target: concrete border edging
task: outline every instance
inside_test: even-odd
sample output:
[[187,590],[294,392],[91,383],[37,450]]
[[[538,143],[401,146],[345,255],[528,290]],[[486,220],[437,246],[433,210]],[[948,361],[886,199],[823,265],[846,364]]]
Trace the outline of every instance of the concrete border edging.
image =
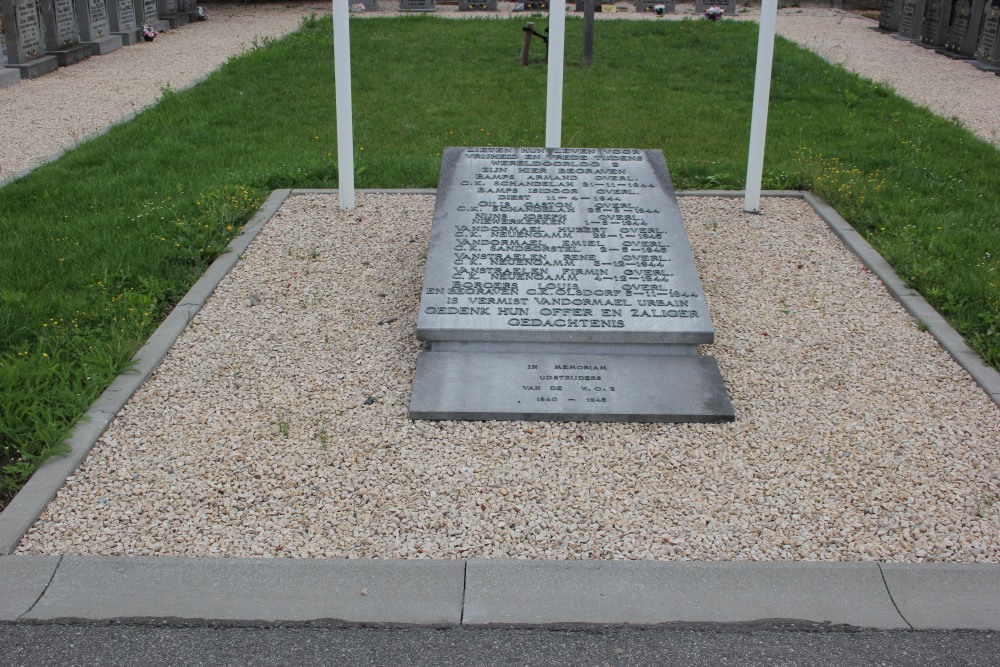
[[[292,194],[337,194],[337,190],[275,190],[227,251],[210,266],[135,356],[133,370],[116,378],[72,432],[69,457],[55,457],[43,465],[0,516],[0,621],[165,619],[245,624],[299,622],[375,625],[469,626],[514,625],[650,625],[680,623],[746,623],[780,619],[886,629],[1000,629],[1000,564],[950,564],[789,562],[432,560],[384,559],[380,560],[49,556],[10,556],[17,544],[141,383],[150,376],[186,326],[281,204]],[[889,265],[832,208],[810,193],[766,190],[761,196],[803,198],[915,318],[922,320],[946,349],[1000,405],[1000,374],[985,365],[921,297],[908,290]],[[678,195],[742,197],[742,192],[689,190]],[[436,194],[434,189],[358,191],[397,194]],[[960,354],[979,362],[965,365]]]

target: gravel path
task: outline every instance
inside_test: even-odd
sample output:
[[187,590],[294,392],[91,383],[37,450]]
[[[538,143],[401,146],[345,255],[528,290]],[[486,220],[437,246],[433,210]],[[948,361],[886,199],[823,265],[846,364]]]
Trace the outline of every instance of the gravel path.
[[25,539],[17,553],[333,557],[489,557],[637,559],[795,559],[919,561],[1000,561],[999,409],[901,308],[801,200],[768,199],[762,216],[745,215],[738,199],[682,198],[681,203],[717,332],[717,342],[706,350],[717,357],[738,414],[734,425],[684,425],[503,422],[411,422],[406,415],[416,354],[415,321],[432,211],[432,196],[361,194],[355,212],[342,213],[334,195],[302,195],[285,203],[182,336],[153,377],[141,388]]

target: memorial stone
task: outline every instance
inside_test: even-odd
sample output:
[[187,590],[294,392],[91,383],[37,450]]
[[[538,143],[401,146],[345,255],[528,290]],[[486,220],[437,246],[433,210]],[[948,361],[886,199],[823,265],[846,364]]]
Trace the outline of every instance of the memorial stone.
[[0,88],[9,87],[19,82],[21,78],[18,70],[6,67],[7,61],[7,56],[5,26],[3,20],[2,13],[0,13]]
[[139,28],[141,32],[142,25],[147,25],[157,32],[162,32],[169,29],[169,24],[166,20],[160,19],[157,4],[157,0],[135,0],[135,8],[136,12],[142,19]]
[[946,41],[945,48],[949,55],[965,58],[973,58],[978,43],[985,7],[985,0],[956,0],[953,10],[953,17]]
[[926,7],[926,0],[903,0],[898,38],[902,39],[915,41],[920,39],[921,33]]
[[81,44],[79,22],[74,0],[43,0],[40,4],[44,24],[45,50],[46,54],[55,56],[59,66],[68,66],[90,57],[93,47],[89,44]]
[[1000,0],[994,0],[985,10],[979,44],[975,54],[976,58],[976,66],[982,69],[1000,72]]
[[635,0],[635,10],[639,12],[654,12],[654,8],[658,5],[663,5],[665,13],[676,13],[676,0]]
[[[37,0],[14,0],[10,2],[0,2],[0,16],[2,16],[6,51],[6,67],[17,71],[20,79],[31,79],[53,71],[58,67],[57,59],[53,56],[44,55],[45,47],[43,32],[43,23]],[[9,84],[11,80],[10,74],[6,74],[3,79]]]
[[878,29],[884,32],[895,32],[899,30],[902,12],[903,0],[882,0],[880,17]]
[[527,419],[583,421],[726,421],[735,418],[719,369],[713,357],[697,355],[697,345],[714,342],[714,330],[662,152],[628,149],[445,148],[417,323],[417,337],[426,343],[418,358],[409,415],[416,419]]
[[92,55],[103,55],[111,52],[121,47],[123,43],[120,37],[111,34],[110,22],[106,3],[110,0],[76,0],[76,7],[77,13],[80,18],[80,31],[81,43],[90,44]]
[[497,0],[459,0],[459,11],[497,11]]
[[112,34],[118,36],[122,41],[123,45],[131,45],[136,43],[139,39],[140,27],[136,19],[135,6],[133,0],[108,0],[107,9],[108,7],[110,29]]
[[429,12],[436,11],[436,4],[435,0],[400,0],[400,11],[413,12]]
[[190,16],[185,12],[178,12],[178,0],[158,0],[157,5],[158,13],[160,20],[166,21],[171,29],[185,25],[190,21]]
[[695,0],[695,13],[702,15],[709,7],[718,7],[724,10],[727,15],[737,15],[737,0],[723,0],[720,2],[708,2],[705,0]]
[[927,47],[936,48],[944,46],[947,37],[952,15],[953,0],[927,0],[925,14],[921,34],[921,44]]
[[[523,4],[523,11],[549,11],[550,7],[550,3],[549,0],[526,0]],[[599,0],[595,4],[600,7]]]

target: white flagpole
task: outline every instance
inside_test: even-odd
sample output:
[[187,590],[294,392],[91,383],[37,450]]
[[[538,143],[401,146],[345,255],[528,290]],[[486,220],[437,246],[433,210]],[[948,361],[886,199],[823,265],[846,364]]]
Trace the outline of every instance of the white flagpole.
[[565,30],[565,0],[551,0],[549,16],[547,96],[546,111],[546,127],[545,148],[561,148],[561,131]]
[[775,35],[777,0],[763,0],[761,12],[751,126],[744,209],[747,212],[758,213],[760,209],[760,198],[772,68]]
[[332,0],[334,43],[338,158],[338,165],[340,208],[344,210],[352,210],[355,206],[353,141],[352,112],[348,0]]

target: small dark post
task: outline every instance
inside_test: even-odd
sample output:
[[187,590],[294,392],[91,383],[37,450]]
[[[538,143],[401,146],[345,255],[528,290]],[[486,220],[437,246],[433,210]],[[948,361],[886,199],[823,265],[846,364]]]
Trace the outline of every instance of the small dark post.
[[594,28],[595,0],[584,0],[584,24],[582,65],[589,68],[592,64],[593,56]]
[[525,24],[523,31],[524,35],[520,58],[520,64],[523,66],[527,66],[529,62],[530,45],[534,31],[534,24],[530,22]]

